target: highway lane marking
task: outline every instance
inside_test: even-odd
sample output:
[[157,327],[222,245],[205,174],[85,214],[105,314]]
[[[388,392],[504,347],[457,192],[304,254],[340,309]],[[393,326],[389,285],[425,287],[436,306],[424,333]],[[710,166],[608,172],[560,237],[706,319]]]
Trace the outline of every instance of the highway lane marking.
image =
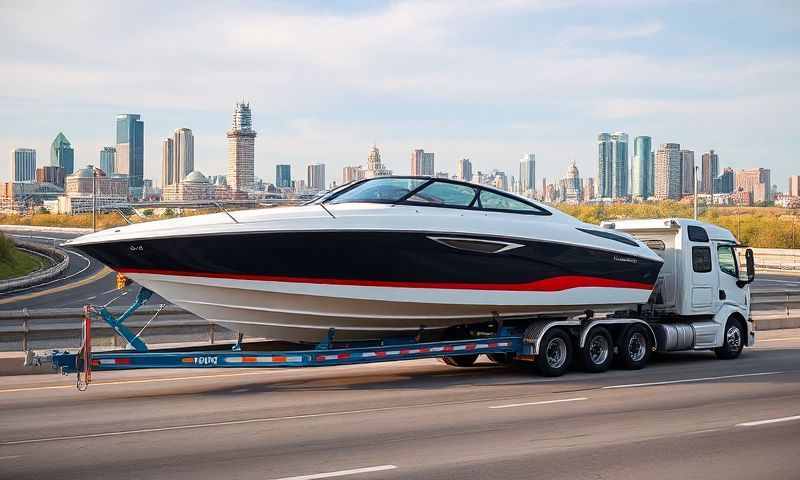
[[611,389],[630,388],[663,385],[685,383],[690,383],[715,380],[746,377],[761,376],[782,374],[785,372],[779,371],[772,371],[768,372],[759,372],[743,374],[726,375],[722,376],[696,378],[654,382],[605,386],[601,389]]
[[501,409],[528,406],[543,405],[560,403],[580,401],[588,400],[588,397],[578,397],[574,398],[562,399],[531,402],[510,404],[503,405],[489,406],[488,409]]
[[19,458],[23,456],[21,455],[12,455],[8,456],[0,456],[0,461],[5,460],[9,460]]
[[[28,294],[10,297],[0,300],[0,304],[5,304],[17,302],[55,293],[73,288],[76,288],[98,280],[114,272],[109,268],[105,266],[103,268],[91,276],[79,281],[52,288],[47,290],[39,291]],[[47,283],[52,283],[56,281],[61,281],[67,279],[84,271],[88,268],[88,266],[83,270],[75,274],[49,282]],[[31,288],[35,288],[47,284],[45,283]]]
[[397,466],[393,465],[379,465],[381,466],[366,467],[322,473],[296,476],[279,478],[273,480],[312,480],[344,476],[375,472],[397,469]]
[[740,427],[749,427],[762,425],[769,424],[787,422],[792,421],[796,421],[800,420],[800,415],[796,416],[786,417],[755,421],[740,423],[735,426]]
[[29,287],[27,287],[20,289],[4,292],[4,295],[7,294],[28,290],[32,288],[36,288],[54,283],[68,279],[73,277],[82,273],[91,267],[91,261],[85,256],[77,252],[71,250],[67,250],[68,253],[73,254],[81,258],[86,261],[86,265],[84,268],[77,272],[67,276]]
[[766,342],[787,341],[796,340],[800,340],[800,337],[783,337],[781,338],[764,339],[762,341],[761,339],[757,340],[757,343]]

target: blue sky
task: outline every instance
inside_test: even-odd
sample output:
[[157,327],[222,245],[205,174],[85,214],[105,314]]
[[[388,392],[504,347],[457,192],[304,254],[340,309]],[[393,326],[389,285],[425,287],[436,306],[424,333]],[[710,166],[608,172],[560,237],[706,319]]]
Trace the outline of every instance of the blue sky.
[[[409,173],[413,147],[436,152],[436,169],[454,173],[457,158],[470,157],[476,170],[499,168],[515,175],[519,158],[528,151],[537,155],[537,177],[560,177],[574,158],[583,176],[596,176],[596,133],[606,130],[653,136],[654,144],[677,142],[699,154],[712,148],[719,152],[722,166],[772,168],[773,182],[785,190],[788,175],[800,174],[800,5],[797,1],[753,2],[594,0],[509,0],[465,2],[408,1],[404,2],[326,1],[304,2],[15,2],[0,0],[0,149],[7,152],[16,147],[37,148],[39,165],[49,162],[49,143],[62,130],[76,148],[76,165],[98,163],[99,149],[114,142],[115,114],[141,113],[146,125],[145,177],[160,179],[160,141],[177,127],[190,127],[195,132],[195,167],[207,175],[226,173],[226,138],[234,102],[243,98],[251,102],[256,130],[256,174],[272,182],[276,163],[291,163],[294,177],[303,178],[307,163],[326,162],[329,181],[339,179],[343,165],[366,164],[367,151],[374,141],[395,173]],[[0,178],[9,178],[8,161],[0,163]]]

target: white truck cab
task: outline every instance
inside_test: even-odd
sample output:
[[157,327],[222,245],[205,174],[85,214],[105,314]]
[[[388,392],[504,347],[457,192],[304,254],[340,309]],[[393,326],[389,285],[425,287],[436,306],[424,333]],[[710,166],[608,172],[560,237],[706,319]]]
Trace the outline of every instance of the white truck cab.
[[646,313],[655,333],[659,351],[694,349],[715,349],[720,357],[726,354],[718,349],[729,346],[738,346],[737,356],[742,346],[752,346],[755,342],[755,333],[750,315],[750,284],[754,279],[752,253],[751,249],[744,249],[745,267],[740,266],[739,254],[743,249],[731,232],[721,227],[689,219],[670,218],[641,220],[618,220],[603,222],[602,227],[625,232],[639,239],[665,260]]

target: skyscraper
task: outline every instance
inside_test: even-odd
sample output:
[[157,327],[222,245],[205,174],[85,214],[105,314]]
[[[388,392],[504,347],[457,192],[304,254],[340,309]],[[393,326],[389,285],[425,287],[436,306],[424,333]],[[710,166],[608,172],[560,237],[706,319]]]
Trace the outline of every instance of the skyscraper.
[[720,176],[715,179],[714,186],[714,193],[718,193],[727,194],[733,193],[734,189],[735,181],[735,173],[733,169],[729,167],[727,167]]
[[524,155],[520,161],[519,172],[520,184],[519,193],[523,195],[533,195],[536,187],[535,180],[535,154],[529,153]]
[[174,152],[174,139],[167,137],[162,142],[162,188],[176,183]]
[[244,191],[253,187],[254,180],[254,145],[256,133],[252,128],[252,118],[249,103],[236,103],[233,116],[232,129],[227,132],[229,151],[229,157],[227,181],[233,191]]
[[735,175],[735,187],[737,191],[751,192],[754,203],[764,203],[772,201],[771,190],[771,170],[762,168],[738,170]]
[[100,158],[99,164],[101,169],[108,175],[115,173],[116,152],[116,148],[112,146],[106,146],[101,149],[99,153]]
[[307,165],[307,189],[320,191],[325,189],[325,165],[320,163]]
[[365,170],[359,165],[357,166],[345,166],[343,169],[343,176],[342,174],[343,181],[343,185],[354,181],[360,180],[365,178]]
[[800,196],[800,176],[795,175],[789,177],[789,196],[795,197]]
[[287,164],[277,164],[276,167],[276,188],[291,188],[291,166]]
[[36,179],[36,150],[28,148],[14,148],[11,153],[11,180],[24,182],[33,181]]
[[694,193],[695,187],[695,171],[694,152],[690,150],[680,150],[681,160],[681,193],[685,195],[688,194],[690,195]]
[[667,143],[661,145],[655,156],[654,181],[654,194],[657,199],[679,199],[681,195],[681,160],[680,145],[676,143]]
[[718,175],[719,161],[718,156],[713,149],[702,155],[701,174],[701,185],[700,189],[702,193],[712,193],[713,187],[714,186],[713,181]]
[[411,159],[411,175],[426,176],[434,176],[434,152],[426,152],[422,149],[416,149],[412,152]]
[[628,135],[622,132],[616,132],[611,135],[611,139],[613,163],[612,197],[617,198],[627,197],[629,195],[628,184],[629,169],[628,150]]
[[364,178],[371,178],[383,176],[388,176],[392,175],[392,171],[387,168],[382,162],[380,152],[376,145],[373,145],[368,154],[367,168],[364,174]]
[[631,179],[631,196],[646,199],[653,196],[653,184],[654,180],[652,142],[651,136],[637,136],[634,140],[634,152]]
[[600,133],[597,138],[598,152],[598,179],[596,187],[598,197],[603,198],[611,198],[613,195],[613,164],[611,134],[605,133]]
[[69,141],[61,131],[55,138],[51,145],[50,166],[60,166],[64,171],[65,175],[69,175],[73,173],[74,169],[74,151]]
[[179,128],[174,131],[173,146],[173,159],[174,165],[173,169],[175,177],[175,183],[180,183],[185,176],[194,171],[194,140],[192,130],[188,128]]
[[140,197],[143,184],[144,152],[144,125],[139,114],[121,114],[116,116],[116,143],[117,153],[115,165],[115,173],[128,175],[129,186],[131,193],[134,197]]
[[470,182],[472,181],[472,165],[471,161],[467,158],[463,158],[458,161],[457,167],[457,171],[456,175],[459,180]]

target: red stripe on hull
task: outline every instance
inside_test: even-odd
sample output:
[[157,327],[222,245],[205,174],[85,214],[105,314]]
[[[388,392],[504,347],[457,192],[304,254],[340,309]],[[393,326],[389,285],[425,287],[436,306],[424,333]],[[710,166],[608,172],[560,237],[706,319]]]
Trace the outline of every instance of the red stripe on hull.
[[562,291],[574,288],[596,287],[611,288],[623,288],[649,290],[653,288],[652,284],[595,277],[573,275],[556,277],[524,283],[507,284],[503,283],[461,283],[439,282],[409,282],[343,279],[291,277],[279,276],[225,274],[201,272],[192,272],[152,269],[119,269],[119,273],[128,274],[132,273],[228,279],[333,285],[389,287],[443,289],[502,291],[521,291],[544,292]]

